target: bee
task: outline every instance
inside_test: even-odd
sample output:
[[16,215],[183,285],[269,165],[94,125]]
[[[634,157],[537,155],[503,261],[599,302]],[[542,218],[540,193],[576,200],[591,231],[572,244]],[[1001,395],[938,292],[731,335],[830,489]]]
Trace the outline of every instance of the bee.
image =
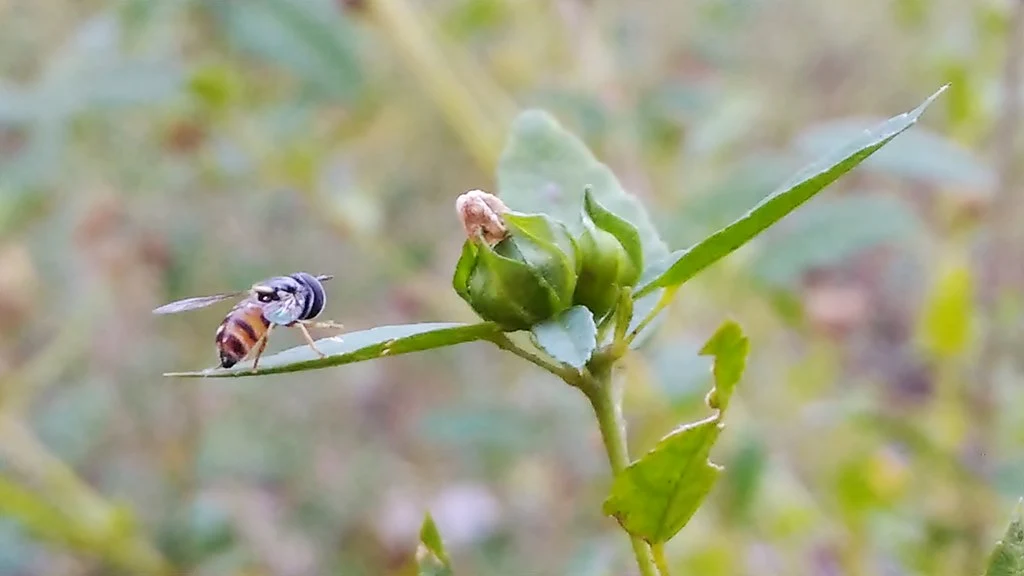
[[230,368],[247,357],[255,350],[252,371],[257,370],[259,360],[266,347],[271,331],[277,326],[298,327],[309,346],[321,357],[326,356],[317,347],[307,329],[308,325],[324,328],[343,328],[341,324],[333,322],[316,322],[312,321],[323,311],[326,301],[326,293],[322,283],[331,279],[332,275],[313,276],[303,271],[286,276],[276,276],[256,283],[247,290],[188,298],[169,303],[152,310],[156,314],[172,314],[205,307],[232,298],[246,296],[233,307],[220,324],[215,334],[215,342],[219,356],[219,367]]

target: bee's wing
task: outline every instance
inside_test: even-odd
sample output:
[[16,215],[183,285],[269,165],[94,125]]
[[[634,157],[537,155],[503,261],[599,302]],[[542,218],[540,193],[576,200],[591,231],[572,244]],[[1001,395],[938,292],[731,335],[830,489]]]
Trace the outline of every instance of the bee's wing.
[[205,307],[230,298],[238,297],[246,293],[246,291],[238,291],[213,295],[187,298],[166,304],[153,310],[153,314],[168,314],[181,312]]

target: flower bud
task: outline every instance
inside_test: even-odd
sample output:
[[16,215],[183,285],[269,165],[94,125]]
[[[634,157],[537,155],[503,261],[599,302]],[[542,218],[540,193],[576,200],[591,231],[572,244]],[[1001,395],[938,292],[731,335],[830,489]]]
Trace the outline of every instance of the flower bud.
[[[498,220],[463,218],[469,237],[465,244],[453,278],[453,285],[456,291],[483,319],[495,322],[506,330],[522,330],[548,319],[571,306],[580,264],[577,244],[564,225],[543,214],[523,214],[506,210],[502,213],[492,211]],[[468,198],[461,197],[458,206],[493,206],[489,199],[475,194]],[[492,244],[498,230],[504,230],[504,236]],[[468,213],[460,208],[460,216]]]
[[574,296],[574,302],[585,306],[591,310],[598,319],[611,310],[617,301],[622,287],[633,286],[639,278],[643,263],[642,249],[638,231],[632,224],[604,208],[593,197],[588,188],[585,193],[584,210],[582,215],[583,229],[579,242],[582,264]]
[[496,196],[480,190],[472,190],[459,196],[456,201],[456,210],[465,229],[468,238],[472,240],[479,237],[492,246],[507,236],[507,229],[502,219],[503,215],[509,211],[505,204]]

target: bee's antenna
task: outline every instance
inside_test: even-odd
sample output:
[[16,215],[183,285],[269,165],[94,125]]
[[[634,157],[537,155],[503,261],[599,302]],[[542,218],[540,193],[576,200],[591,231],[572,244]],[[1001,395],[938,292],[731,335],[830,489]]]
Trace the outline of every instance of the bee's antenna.
[[334,275],[320,275],[315,278],[321,282],[333,279]]

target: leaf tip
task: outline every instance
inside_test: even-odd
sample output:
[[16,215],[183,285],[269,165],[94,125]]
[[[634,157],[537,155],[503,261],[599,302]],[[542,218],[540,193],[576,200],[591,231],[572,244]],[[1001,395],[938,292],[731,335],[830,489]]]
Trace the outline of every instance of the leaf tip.
[[552,127],[559,127],[559,123],[552,114],[542,109],[536,108],[530,108],[519,113],[512,123],[512,132],[532,132],[539,129],[549,129]]

